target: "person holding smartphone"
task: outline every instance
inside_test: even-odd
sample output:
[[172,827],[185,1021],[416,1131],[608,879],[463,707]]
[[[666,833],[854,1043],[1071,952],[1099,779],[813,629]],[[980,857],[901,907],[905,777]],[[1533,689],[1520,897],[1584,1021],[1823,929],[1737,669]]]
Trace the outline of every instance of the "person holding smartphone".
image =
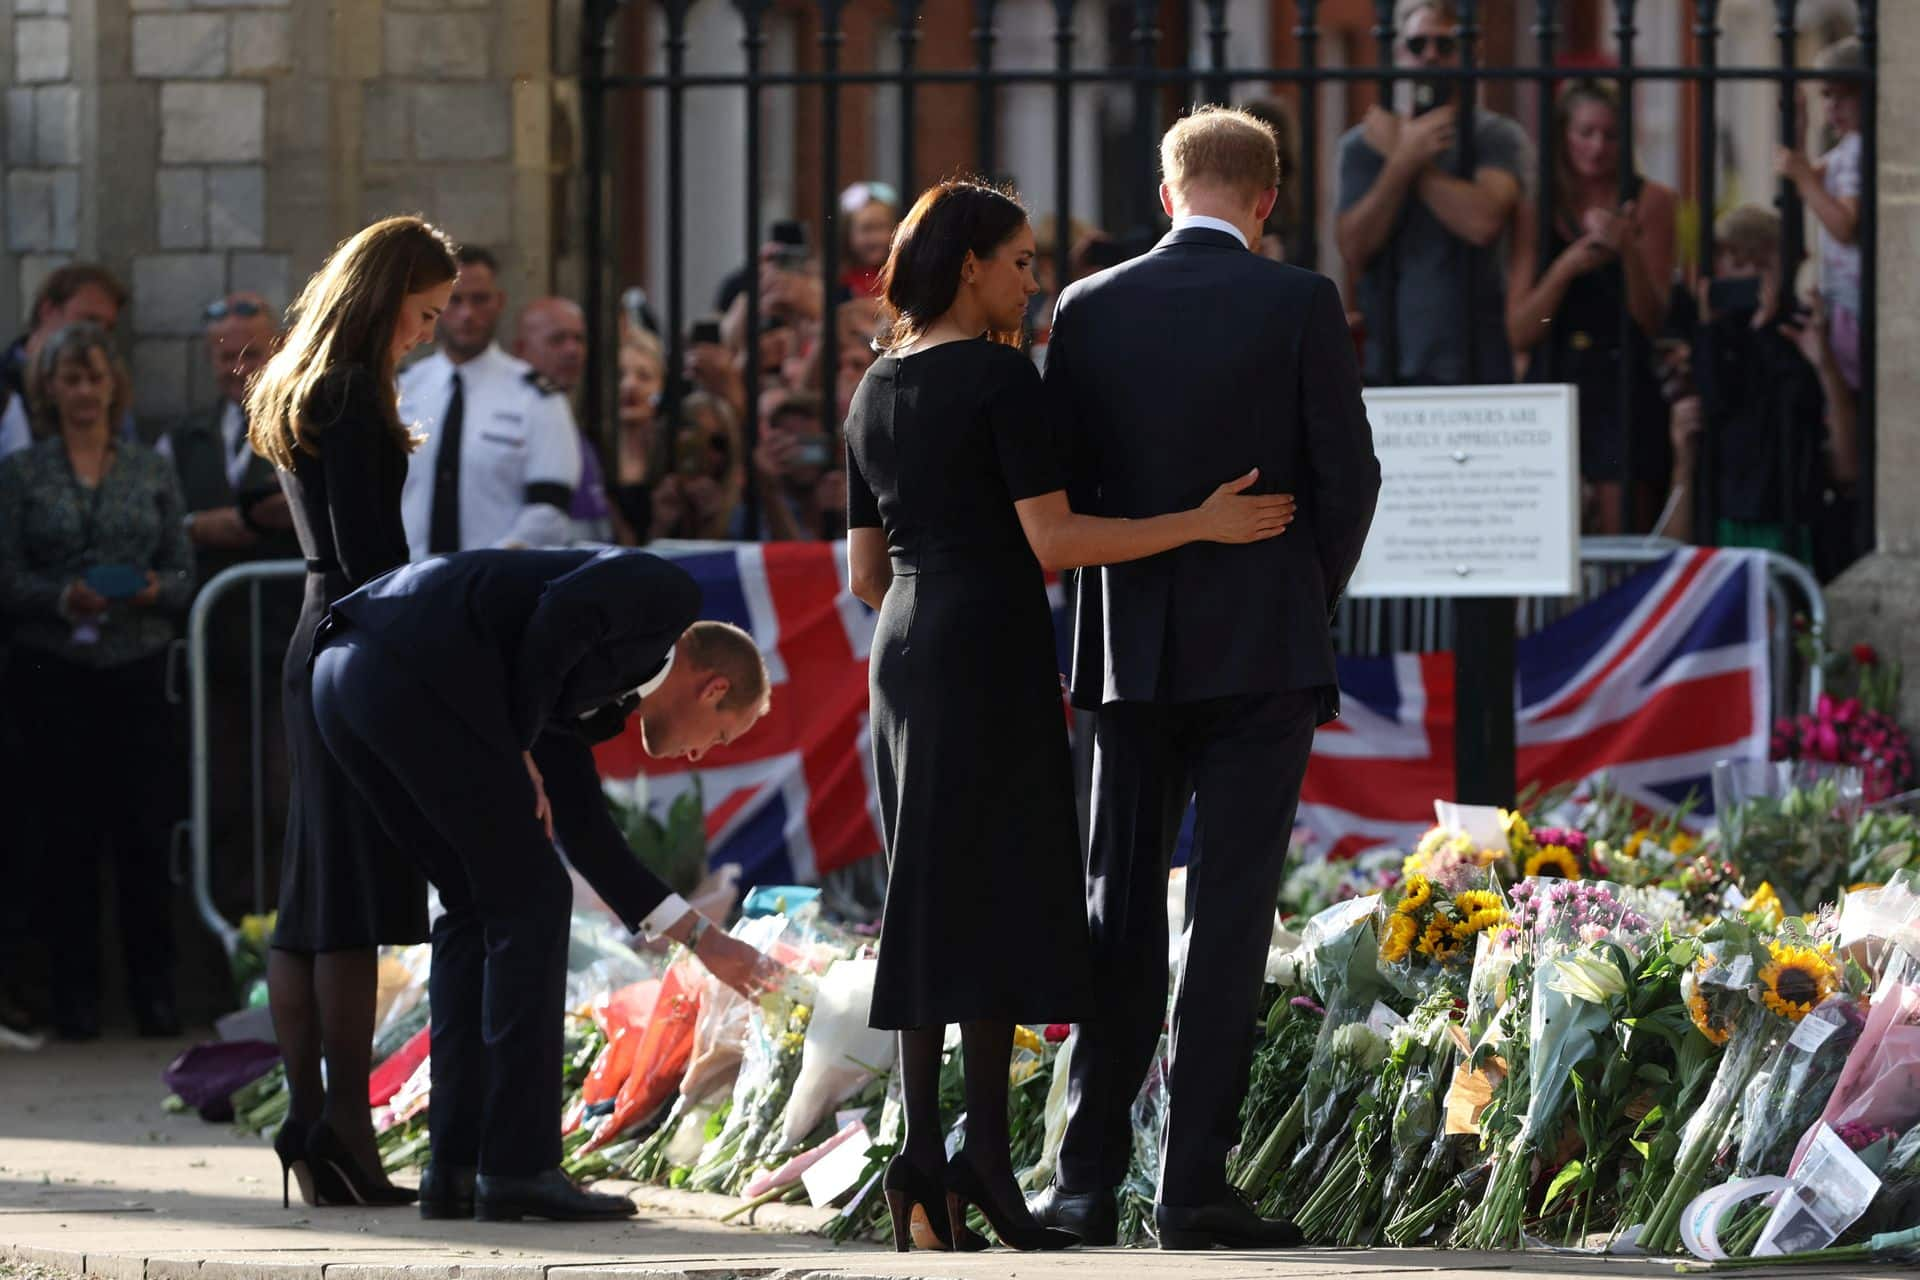
[[[1829,340],[1822,303],[1802,304],[1789,294],[1782,280],[1780,216],[1770,207],[1749,204],[1729,209],[1715,224],[1715,273],[1699,285],[1700,320],[1690,360],[1696,395],[1675,402],[1676,489],[1714,486],[1711,527],[1692,518],[1668,531],[1722,546],[1755,547],[1784,552],[1807,563],[1823,582],[1835,576],[1862,552],[1855,537],[1854,489],[1860,471],[1855,401]],[[1713,474],[1695,479],[1701,438],[1712,441]]]
[[193,589],[193,552],[182,522],[185,504],[174,468],[160,453],[115,432],[131,400],[130,380],[104,328],[81,322],[59,330],[40,345],[28,369],[38,442],[0,462],[0,617],[10,631],[13,649],[4,691],[5,715],[30,731],[24,791],[41,805],[39,824],[59,856],[38,860],[47,881],[26,890],[61,931],[52,971],[53,1025],[68,1040],[92,1040],[100,1035],[100,865],[112,850],[126,988],[136,1029],[144,1036],[172,1037],[181,1031],[174,998],[168,843],[182,787],[174,714],[166,695],[167,652]]
[[[1347,267],[1359,274],[1357,297],[1367,336],[1363,373],[1370,385],[1452,385],[1509,383],[1514,378],[1505,322],[1506,287],[1499,244],[1507,237],[1530,164],[1526,134],[1514,120],[1477,106],[1473,113],[1475,170],[1470,176],[1460,176],[1458,81],[1437,78],[1413,83],[1413,113],[1403,116],[1378,105],[1342,137],[1339,147],[1336,242]],[[1396,62],[1402,69],[1450,69],[1459,66],[1458,14],[1451,0],[1401,0],[1396,17]],[[1459,302],[1471,279],[1475,309],[1472,365]]]
[[767,533],[775,541],[807,541],[838,537],[842,531],[846,496],[844,472],[834,467],[835,451],[823,423],[821,399],[812,393],[775,391],[763,399],[763,428],[753,458],[761,480]]

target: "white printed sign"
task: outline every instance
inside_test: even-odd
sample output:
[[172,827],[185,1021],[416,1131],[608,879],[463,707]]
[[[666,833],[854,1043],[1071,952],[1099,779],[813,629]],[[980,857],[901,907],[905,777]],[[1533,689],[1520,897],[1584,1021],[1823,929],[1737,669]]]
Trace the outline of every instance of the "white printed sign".
[[1520,384],[1495,386],[1370,389],[1363,393],[1383,476],[1378,508],[1349,592],[1357,596],[1562,596],[1574,594],[1578,578],[1579,538],[1578,411],[1573,386]]

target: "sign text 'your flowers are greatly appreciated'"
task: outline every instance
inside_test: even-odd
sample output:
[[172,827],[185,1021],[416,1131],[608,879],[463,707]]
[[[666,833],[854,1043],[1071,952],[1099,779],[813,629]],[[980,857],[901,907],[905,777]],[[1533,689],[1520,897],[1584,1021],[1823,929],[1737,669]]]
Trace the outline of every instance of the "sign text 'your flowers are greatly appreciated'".
[[1364,396],[1383,473],[1377,514],[1350,590],[1360,596],[1566,596],[1576,590],[1579,554],[1578,429],[1575,389],[1565,384],[1372,389]]

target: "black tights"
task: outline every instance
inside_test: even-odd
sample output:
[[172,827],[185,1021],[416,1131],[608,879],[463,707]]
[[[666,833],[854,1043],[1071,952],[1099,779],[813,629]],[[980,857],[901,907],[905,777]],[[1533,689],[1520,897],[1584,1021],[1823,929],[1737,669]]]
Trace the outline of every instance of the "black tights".
[[[1008,1113],[1009,1076],[1014,1024],[1006,1021],[973,1021],[961,1023],[966,1121],[962,1157],[971,1164],[1006,1219],[1023,1220],[1027,1214],[1011,1165]],[[900,1050],[906,1129],[903,1151],[912,1165],[937,1177],[944,1169],[944,1137],[939,1098],[944,1025],[900,1032]]]
[[309,1127],[322,1120],[367,1173],[379,1178],[380,1167],[368,1098],[377,989],[378,953],[374,947],[308,954],[277,949],[270,950],[267,975],[272,1019],[286,1069],[289,1093],[289,1124]]

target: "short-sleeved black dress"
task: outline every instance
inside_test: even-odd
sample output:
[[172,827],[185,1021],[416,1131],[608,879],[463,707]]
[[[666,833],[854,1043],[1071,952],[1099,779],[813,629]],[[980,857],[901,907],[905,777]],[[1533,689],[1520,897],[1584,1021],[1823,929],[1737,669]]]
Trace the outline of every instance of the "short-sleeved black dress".
[[1092,981],[1084,883],[1056,646],[1044,579],[1014,510],[1013,502],[1064,488],[1064,477],[1041,406],[1042,384],[1031,362],[1017,350],[981,340],[950,343],[873,364],[853,398],[847,422],[849,526],[885,529],[895,573],[881,611],[870,661],[872,739],[890,874],[870,1022],[875,1028],[903,1029],[980,1019],[1065,1023],[1087,1015]]
[[372,370],[347,365],[326,374],[307,408],[319,455],[298,454],[294,470],[278,473],[308,570],[303,605],[283,668],[283,701],[291,782],[280,896],[273,945],[293,952],[321,952],[424,942],[428,936],[425,880],[414,857],[397,847],[326,749],[312,714],[310,656],[314,635],[331,604],[379,575],[407,563],[409,551],[399,505],[409,458],[380,411]]

